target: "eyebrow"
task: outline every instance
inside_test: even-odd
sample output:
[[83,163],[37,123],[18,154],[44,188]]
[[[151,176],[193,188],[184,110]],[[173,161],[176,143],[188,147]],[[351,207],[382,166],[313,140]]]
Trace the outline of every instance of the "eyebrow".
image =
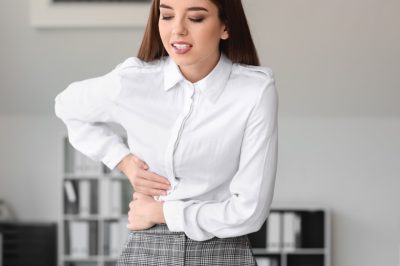
[[[194,6],[196,7],[190,7],[186,9],[189,11],[204,11],[208,12],[208,10],[206,8],[202,7],[198,7]],[[172,10],[174,9],[170,6],[164,4],[160,4],[160,8],[170,9]]]

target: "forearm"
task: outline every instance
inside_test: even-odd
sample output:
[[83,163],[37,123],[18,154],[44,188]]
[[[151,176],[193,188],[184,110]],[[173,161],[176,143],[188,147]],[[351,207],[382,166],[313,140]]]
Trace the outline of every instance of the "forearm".
[[131,156],[131,154],[128,154],[124,157],[123,157],[121,161],[117,164],[116,168],[121,172],[125,174],[126,170],[126,165],[129,159],[129,156]]

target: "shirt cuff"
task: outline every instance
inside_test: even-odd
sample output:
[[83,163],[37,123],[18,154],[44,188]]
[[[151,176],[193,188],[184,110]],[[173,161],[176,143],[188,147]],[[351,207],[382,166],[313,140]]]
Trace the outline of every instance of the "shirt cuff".
[[113,170],[117,165],[126,155],[130,154],[130,151],[125,145],[121,144],[115,147],[108,152],[107,156],[105,156],[102,160],[103,163],[111,170]]
[[169,230],[173,232],[182,232],[184,231],[183,224],[183,216],[184,202],[182,201],[165,201],[163,205],[163,207],[164,217]]

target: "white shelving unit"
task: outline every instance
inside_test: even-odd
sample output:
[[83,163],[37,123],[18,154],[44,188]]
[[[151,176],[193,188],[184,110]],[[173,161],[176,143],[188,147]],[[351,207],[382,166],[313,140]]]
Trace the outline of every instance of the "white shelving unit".
[[64,168],[61,190],[63,194],[61,210],[61,218],[59,222],[59,250],[59,266],[114,266],[129,232],[126,227],[128,207],[133,191],[127,178],[119,172],[110,172],[103,164],[91,161],[73,148],[65,137],[64,142]]
[[[268,228],[269,218],[264,224],[262,228],[257,232],[249,235],[253,248],[253,252],[260,266],[331,266],[331,214],[328,208],[311,206],[273,206],[271,209],[271,214],[279,214],[280,220],[277,226]],[[283,216],[286,213],[291,213],[298,217],[297,219],[298,227],[296,231],[292,228],[290,234],[295,234],[297,240],[291,243],[290,247],[286,246],[288,240],[284,231],[288,228],[285,224]],[[268,233],[269,230],[277,231],[272,240]],[[275,241],[274,244],[278,240],[278,247],[270,248],[271,241]],[[289,241],[295,239],[289,236]]]

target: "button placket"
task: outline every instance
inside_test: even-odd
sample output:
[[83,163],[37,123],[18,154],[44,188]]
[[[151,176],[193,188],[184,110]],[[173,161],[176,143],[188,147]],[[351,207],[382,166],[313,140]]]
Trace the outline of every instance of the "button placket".
[[192,113],[194,108],[195,98],[196,93],[194,84],[182,88],[185,90],[185,101],[182,115],[177,120],[173,128],[170,140],[169,140],[166,154],[165,155],[165,164],[169,180],[170,180],[172,188],[167,192],[168,194],[178,186],[179,180],[175,177],[174,160],[174,156],[175,152],[178,147],[186,122]]

